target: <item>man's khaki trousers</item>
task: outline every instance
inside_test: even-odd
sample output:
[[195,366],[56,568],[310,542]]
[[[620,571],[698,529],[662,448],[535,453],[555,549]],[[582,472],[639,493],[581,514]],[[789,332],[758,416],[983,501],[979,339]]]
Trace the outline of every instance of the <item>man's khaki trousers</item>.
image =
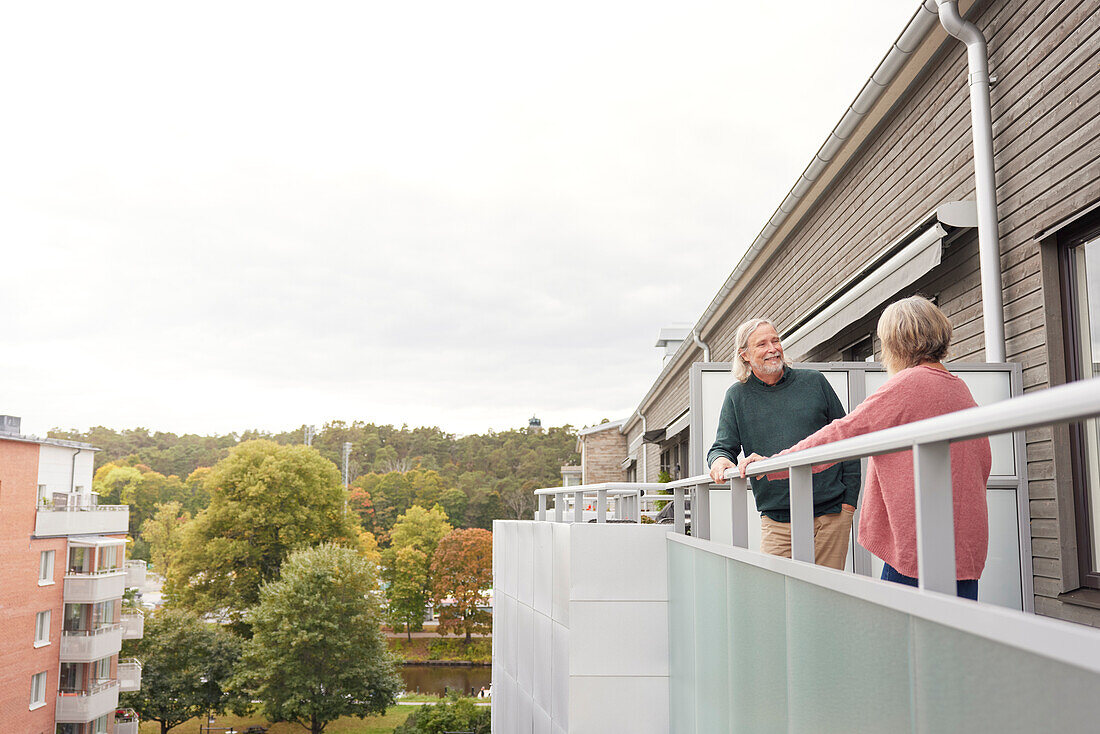
[[[840,513],[822,515],[814,518],[815,556],[815,564],[843,570],[846,560],[854,514],[852,511],[842,508]],[[765,515],[761,515],[761,552],[790,558],[792,554],[791,547],[791,524],[773,520]]]

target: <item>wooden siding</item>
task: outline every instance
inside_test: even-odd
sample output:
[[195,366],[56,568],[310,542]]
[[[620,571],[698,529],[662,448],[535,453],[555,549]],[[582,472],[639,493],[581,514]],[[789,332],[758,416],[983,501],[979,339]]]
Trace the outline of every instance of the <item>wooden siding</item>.
[[[1047,321],[1047,308],[1060,285],[1042,262],[1037,234],[1100,199],[1100,16],[1093,3],[1077,0],[1043,3],[1013,0],[982,3],[976,22],[989,40],[992,73],[998,80],[991,93],[1000,227],[1007,359],[1022,364],[1025,391],[1050,386],[1049,351],[1063,348]],[[740,296],[704,334],[714,361],[732,360],[735,327],[748,317],[767,316],[784,328],[803,315],[905,234],[940,203],[975,197],[965,48],[953,41],[945,45],[864,145]],[[1066,570],[1076,543],[1065,536],[1067,503],[1056,490],[1058,473],[1070,471],[1057,460],[1051,429],[1027,433],[1036,608],[1040,613],[1100,626],[1100,610],[1065,604],[1056,597],[1075,585]],[[951,241],[939,266],[907,291],[934,295],[955,326],[953,360],[984,361],[984,340],[976,232]],[[669,373],[645,410],[650,428],[664,425],[688,405],[687,367]],[[874,330],[876,311],[808,354],[814,361],[838,361],[841,349]],[[656,477],[657,455],[650,457],[650,477]]]

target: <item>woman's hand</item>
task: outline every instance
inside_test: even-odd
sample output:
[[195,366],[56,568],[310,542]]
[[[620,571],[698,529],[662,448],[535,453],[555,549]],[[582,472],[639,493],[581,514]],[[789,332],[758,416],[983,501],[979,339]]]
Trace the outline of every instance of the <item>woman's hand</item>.
[[[737,467],[741,478],[745,478],[746,476],[749,465],[755,462],[768,458],[755,453],[753,453],[741,460]],[[764,475],[762,474],[756,476],[758,479]]]

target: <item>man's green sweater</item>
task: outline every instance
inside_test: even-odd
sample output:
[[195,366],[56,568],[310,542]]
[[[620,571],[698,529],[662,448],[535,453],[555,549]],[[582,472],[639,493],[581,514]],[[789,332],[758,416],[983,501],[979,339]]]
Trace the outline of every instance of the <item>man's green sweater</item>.
[[[715,441],[707,456],[708,468],[718,456],[724,456],[736,463],[738,455],[756,453],[766,457],[788,448],[846,413],[835,392],[822,374],[816,371],[785,367],[783,378],[770,387],[751,373],[746,383],[736,382],[726,391]],[[814,516],[839,513],[843,502],[855,506],[859,495],[861,471],[859,460],[852,460],[836,464],[813,475]],[[790,523],[789,480],[771,480],[763,478],[750,480],[758,511],[776,521]]]

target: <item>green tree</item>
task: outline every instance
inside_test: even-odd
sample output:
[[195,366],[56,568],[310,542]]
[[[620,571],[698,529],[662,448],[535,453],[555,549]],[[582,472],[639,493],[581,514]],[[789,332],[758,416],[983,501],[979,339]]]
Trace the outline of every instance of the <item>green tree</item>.
[[430,596],[429,556],[415,547],[404,547],[399,549],[391,548],[383,553],[384,577],[387,583],[386,596],[387,600],[386,619],[395,632],[405,630],[411,642],[411,632],[423,629],[423,618]]
[[439,542],[453,529],[446,514],[438,504],[430,510],[414,505],[398,518],[391,532],[391,544],[393,548],[415,547],[430,558]]
[[457,488],[451,488],[444,491],[439,498],[439,503],[447,515],[449,520],[455,525],[460,527],[464,526],[464,520],[467,507],[469,503],[469,499],[466,493]]
[[489,734],[491,717],[490,707],[477,707],[471,699],[458,699],[438,704],[420,706],[407,718],[405,722],[394,730],[393,734],[445,734],[449,732],[467,732],[471,734]]
[[485,632],[491,628],[491,615],[481,607],[486,603],[485,592],[492,587],[492,533],[482,529],[459,529],[453,531],[440,541],[433,556],[431,566],[432,588],[432,600],[439,612],[440,617],[438,632],[442,635],[452,632],[464,632],[466,642],[470,642],[471,634]]
[[321,734],[329,722],[344,716],[362,717],[384,712],[402,686],[381,632],[378,604],[375,598],[376,580],[372,565],[353,550],[329,544],[293,552],[284,563],[280,578],[261,587],[259,604],[252,609],[253,638],[246,643],[236,680],[241,690],[260,703],[260,709],[272,722],[296,722],[314,734]]
[[167,578],[168,597],[198,612],[222,614],[240,631],[247,631],[242,613],[257,602],[260,584],[275,578],[281,564],[291,551],[331,541],[357,546],[358,531],[344,511],[344,493],[338,469],[312,449],[301,445],[281,446],[265,439],[242,443],[205,475],[205,485],[212,495],[210,505],[185,527],[178,561]]
[[183,541],[183,529],[192,518],[179,502],[174,501],[156,505],[155,515],[142,524],[142,536],[149,545],[150,558],[156,570],[164,576],[175,566],[180,553]]
[[236,637],[217,626],[203,622],[198,617],[183,610],[162,609],[147,617],[142,639],[124,641],[122,654],[142,659],[142,685],[140,691],[120,694],[120,704],[135,709],[142,719],[159,722],[162,734],[192,718],[212,712],[222,712],[232,701],[225,688],[240,654],[240,644]]

